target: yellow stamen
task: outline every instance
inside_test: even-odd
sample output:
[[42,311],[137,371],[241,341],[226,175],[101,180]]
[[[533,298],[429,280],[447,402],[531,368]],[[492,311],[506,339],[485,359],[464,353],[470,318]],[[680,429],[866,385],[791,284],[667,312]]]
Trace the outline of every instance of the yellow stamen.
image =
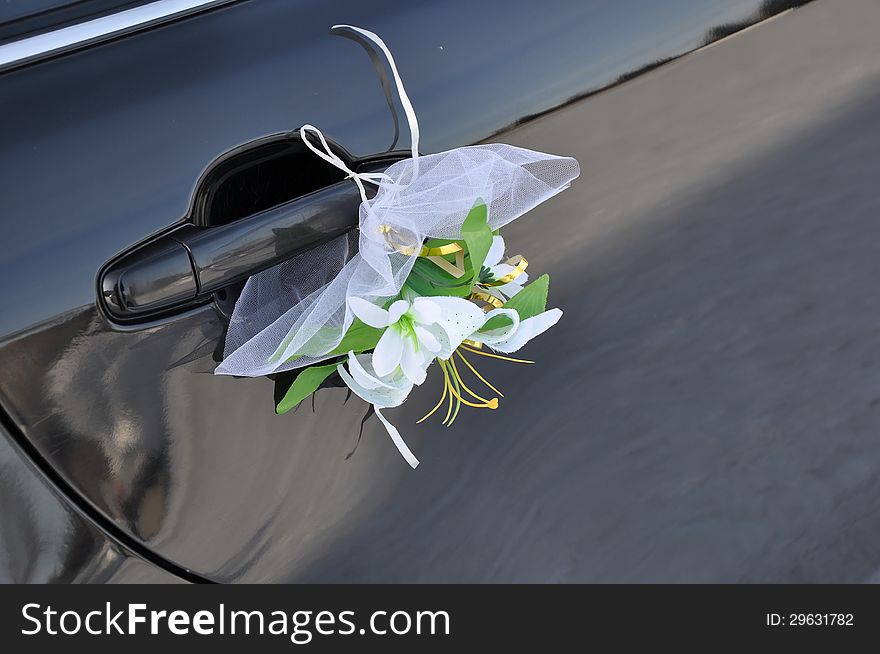
[[461,348],[469,352],[483,356],[500,359],[506,361],[518,363],[531,364],[535,363],[535,361],[518,359],[481,351],[470,348],[469,347],[461,346]]
[[[479,400],[487,405],[490,404],[490,400],[487,399],[480,396],[471,390],[465,383],[463,379],[458,371],[454,361],[451,356],[449,360],[452,367],[453,372],[457,378],[459,383],[463,389],[475,398]],[[497,397],[493,400],[497,408]]]
[[416,425],[417,424],[421,423],[435,413],[440,407],[443,403],[446,397],[447,393],[447,386],[445,382],[444,384],[442,394],[440,399],[436,406],[432,409],[424,416],[420,419],[416,421]]
[[[440,400],[430,411],[415,423],[420,424],[439,410],[448,394],[449,404],[442,425],[451,426],[458,414],[462,404],[475,408],[482,408],[497,409],[499,405],[498,398],[487,399],[477,394],[465,384],[452,357],[446,360],[438,359],[438,363],[444,376],[444,385]],[[472,372],[485,384],[503,398],[502,393],[486,380],[464,357],[457,349],[459,357]],[[464,398],[461,393],[462,389],[471,396],[481,402],[476,403]]]
[[463,398],[453,386],[451,389],[457,400],[466,405],[475,408],[483,408],[498,409],[498,402],[497,398],[493,398],[492,400],[488,402],[483,404],[479,404],[473,403]]
[[465,357],[461,353],[459,348],[455,351],[459,357],[470,370],[488,387],[498,394],[499,396],[504,397],[503,393],[495,387],[483,377]]

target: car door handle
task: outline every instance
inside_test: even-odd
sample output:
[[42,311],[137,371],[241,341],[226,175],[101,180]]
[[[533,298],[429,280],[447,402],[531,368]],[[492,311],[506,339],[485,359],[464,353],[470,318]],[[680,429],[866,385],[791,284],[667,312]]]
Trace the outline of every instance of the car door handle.
[[142,322],[180,312],[209,301],[213,293],[344,233],[358,225],[358,210],[361,200],[357,187],[350,180],[337,183],[296,199],[225,225],[202,227],[187,223],[178,225],[158,236],[121,254],[105,264],[98,276],[99,302],[111,320],[122,323]]

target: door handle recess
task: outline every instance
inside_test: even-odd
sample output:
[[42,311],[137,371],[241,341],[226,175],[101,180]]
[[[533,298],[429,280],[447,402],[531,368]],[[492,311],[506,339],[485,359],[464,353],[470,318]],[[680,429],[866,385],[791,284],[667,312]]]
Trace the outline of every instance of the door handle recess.
[[213,293],[348,231],[358,225],[358,209],[361,199],[356,185],[349,180],[337,183],[304,196],[225,225],[209,227],[181,224],[109,261],[99,273],[99,301],[111,319],[121,323],[135,323],[158,318],[183,311],[208,301]]

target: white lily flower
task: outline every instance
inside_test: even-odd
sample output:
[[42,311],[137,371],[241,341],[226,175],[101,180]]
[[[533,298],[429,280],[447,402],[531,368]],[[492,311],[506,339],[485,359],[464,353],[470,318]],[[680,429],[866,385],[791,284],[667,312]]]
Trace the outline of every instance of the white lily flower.
[[441,344],[433,332],[426,327],[436,323],[442,316],[442,308],[431,298],[416,297],[412,300],[401,299],[392,303],[387,310],[361,298],[351,297],[348,302],[354,314],[368,326],[386,329],[373,351],[372,366],[378,376],[383,378],[391,374],[399,367],[411,382],[418,385],[425,381],[427,367],[441,349]]
[[365,401],[372,404],[375,412],[402,456],[413,469],[420,463],[408,447],[399,432],[382,414],[380,409],[399,406],[405,401],[413,386],[412,382],[399,367],[392,374],[381,376],[376,373],[370,356],[366,354],[355,355],[352,351],[348,354],[348,371],[342,363],[337,366],[337,372],[349,388]]
[[476,304],[463,298],[448,296],[421,297],[407,294],[408,299],[397,300],[386,310],[360,298],[353,297],[348,300],[355,315],[366,324],[378,328],[386,328],[372,355],[372,366],[381,378],[390,374],[399,366],[410,381],[419,386],[426,379],[426,370],[436,357],[448,359],[461,342],[485,323],[487,316]]
[[[558,308],[521,321],[516,310],[500,308],[486,313],[474,303],[466,299],[450,296],[419,297],[405,290],[403,299],[395,301],[386,310],[358,297],[348,298],[353,313],[368,326],[385,329],[372,355],[349,352],[347,369],[342,363],[336,368],[346,385],[357,395],[373,405],[376,414],[403,457],[414,469],[419,463],[406,444],[399,432],[381,413],[381,409],[400,406],[406,399],[414,386],[425,381],[427,367],[437,358],[448,360],[465,339],[470,339],[502,352],[514,352],[530,340],[553,326],[563,314]],[[495,316],[505,316],[510,319],[507,325],[492,329],[484,329],[484,325]]]
[[[487,254],[483,265],[489,270],[491,277],[489,281],[496,279],[500,279],[514,271],[514,266],[501,262],[504,257],[505,245],[503,237],[494,235],[491,247]],[[529,277],[527,272],[522,272],[515,280],[500,286],[490,286],[484,287],[485,291],[503,300],[509,299],[522,290]]]
[[[510,327],[482,332],[478,330],[467,338],[471,340],[489,345],[493,349],[500,352],[509,353],[517,351],[533,338],[541,334],[558,322],[562,315],[562,310],[554,308],[524,320],[518,320]],[[503,312],[508,310],[500,309],[489,313],[487,317],[498,312]]]

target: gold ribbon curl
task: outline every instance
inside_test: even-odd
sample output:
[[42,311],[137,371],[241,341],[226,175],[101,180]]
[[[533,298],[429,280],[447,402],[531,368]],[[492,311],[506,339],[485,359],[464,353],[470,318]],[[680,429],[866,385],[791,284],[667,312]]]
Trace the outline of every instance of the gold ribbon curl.
[[500,298],[484,291],[475,289],[469,296],[468,299],[475,300],[479,300],[488,303],[484,310],[488,311],[494,308],[502,308],[504,305],[504,301]]
[[[386,242],[397,251],[407,256],[416,255],[431,261],[458,280],[465,274],[464,263],[464,249],[458,244],[452,243],[430,248],[426,246],[414,246],[404,244],[400,234],[389,225],[383,224],[379,226],[379,230],[385,237]],[[455,254],[455,264],[443,258],[451,254]]]
[[508,259],[505,264],[513,266],[513,270],[509,273],[497,279],[490,282],[482,283],[481,286],[490,287],[502,286],[508,283],[512,282],[524,273],[529,264],[525,257],[521,255],[517,255]]
[[[416,255],[431,261],[458,280],[465,274],[464,263],[464,249],[458,243],[449,243],[441,246],[431,247],[423,245],[419,247],[403,243],[402,235],[388,224],[380,224],[379,230],[390,247],[407,256]],[[502,286],[514,281],[524,273],[529,264],[526,258],[520,254],[508,259],[505,263],[514,267],[512,271],[495,280],[478,284],[482,288]],[[492,308],[500,308],[504,306],[503,300],[482,290],[474,290],[468,298],[482,301],[487,303],[486,311]],[[455,263],[448,261],[445,257],[451,254],[455,254]]]

